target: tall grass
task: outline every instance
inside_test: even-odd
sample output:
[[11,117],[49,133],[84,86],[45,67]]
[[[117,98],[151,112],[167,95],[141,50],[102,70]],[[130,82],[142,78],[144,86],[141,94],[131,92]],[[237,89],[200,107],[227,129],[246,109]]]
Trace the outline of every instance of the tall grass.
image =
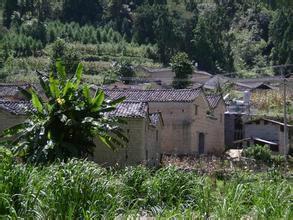
[[173,166],[163,168],[155,170],[141,166],[125,168],[121,170],[103,168],[92,162],[73,160],[66,163],[60,162],[43,167],[35,167],[30,165],[18,164],[9,159],[0,161],[0,218],[49,219],[112,219],[116,217],[126,217],[149,216],[167,218],[183,218],[201,219],[210,217],[212,219],[239,219],[243,218],[262,219],[293,219],[292,202],[292,182],[281,177],[272,178],[272,173],[255,174],[242,172],[234,174],[227,180],[214,180],[208,176],[200,176],[194,173],[180,170]]

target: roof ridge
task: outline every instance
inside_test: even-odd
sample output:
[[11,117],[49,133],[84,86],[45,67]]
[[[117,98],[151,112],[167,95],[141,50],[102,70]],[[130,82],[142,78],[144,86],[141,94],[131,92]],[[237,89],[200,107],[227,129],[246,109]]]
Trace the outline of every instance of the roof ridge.
[[0,86],[31,86],[31,83],[0,83]]
[[137,89],[129,88],[124,88],[126,89],[121,88],[117,88],[109,89],[107,88],[102,90],[107,91],[190,91],[197,90],[201,89],[201,86],[200,86],[196,88],[192,88],[188,89],[189,88],[183,89],[141,89],[135,88]]

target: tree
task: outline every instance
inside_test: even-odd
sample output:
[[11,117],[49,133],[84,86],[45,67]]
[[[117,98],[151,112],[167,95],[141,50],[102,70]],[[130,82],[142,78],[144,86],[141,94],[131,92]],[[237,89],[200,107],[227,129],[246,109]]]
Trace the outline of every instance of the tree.
[[17,11],[18,5],[17,6],[18,0],[6,0],[4,5],[3,16],[3,23],[5,27],[9,28],[11,23],[11,19],[14,11]]
[[188,79],[191,74],[192,74],[193,70],[192,65],[189,59],[187,54],[183,52],[179,52],[181,53],[178,53],[171,58],[171,61],[172,71],[175,72],[175,75],[173,83],[173,87],[177,89],[182,89],[187,87],[190,83]]
[[55,64],[58,59],[61,59],[64,65],[66,70],[70,73],[74,73],[74,72],[78,65],[80,61],[80,54],[76,51],[75,51],[73,47],[68,46],[68,44],[62,39],[58,39],[53,43],[52,47],[51,60],[51,66],[54,71],[56,71]]
[[121,60],[121,61],[115,64],[115,67],[117,75],[121,77],[122,81],[126,84],[129,84],[132,80],[131,78],[135,76],[135,73],[133,67],[129,61],[125,60]]
[[22,90],[23,94],[32,99],[33,109],[30,113],[29,117],[24,123],[5,130],[2,135],[6,137],[16,135],[15,139],[9,141],[9,145],[14,153],[18,156],[22,157],[26,162],[41,163],[54,161],[57,159],[68,159],[74,157],[82,158],[92,154],[95,146],[93,138],[98,137],[105,145],[114,150],[118,147],[124,146],[127,139],[123,134],[123,132],[119,127],[119,119],[106,116],[107,112],[115,110],[116,105],[123,101],[123,98],[112,101],[105,99],[104,91],[98,90],[94,96],[90,95],[90,88],[85,84],[81,84],[82,70],[82,64],[79,65],[73,77],[67,79],[64,67],[60,61],[56,63],[57,74],[50,74],[49,78],[40,75],[39,79],[45,96],[44,98],[40,97],[34,89],[26,90]]
[[69,21],[73,21],[77,22],[81,24],[92,23],[94,24],[100,22],[102,17],[103,9],[98,0],[64,0],[63,5],[63,20],[69,22]]
[[154,23],[157,17],[155,8],[154,7],[147,4],[137,8],[134,15],[134,28],[133,26],[134,34],[133,34],[135,41],[136,41],[141,44],[142,43],[154,43],[155,41],[155,34]]
[[292,46],[293,42],[293,14],[292,10],[283,8],[281,9],[276,11],[276,13],[270,26],[270,43],[274,46],[271,52],[271,57],[273,64],[281,65],[284,64],[292,64],[293,60],[293,50]]
[[221,69],[227,70],[229,71],[233,70],[233,59],[231,56],[230,39],[227,33],[228,31],[225,16],[223,14],[223,10],[220,8],[214,9],[216,10],[207,11],[199,17],[198,22],[195,29],[193,30],[194,36],[192,40],[192,57],[198,64],[198,69],[209,71],[213,73],[221,73]]

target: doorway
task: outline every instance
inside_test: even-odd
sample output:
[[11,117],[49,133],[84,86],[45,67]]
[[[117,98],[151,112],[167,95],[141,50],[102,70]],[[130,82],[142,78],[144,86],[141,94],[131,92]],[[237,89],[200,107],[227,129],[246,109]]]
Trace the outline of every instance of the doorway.
[[198,152],[200,154],[204,154],[204,150],[205,146],[204,147],[205,143],[205,134],[203,133],[199,133],[199,137]]

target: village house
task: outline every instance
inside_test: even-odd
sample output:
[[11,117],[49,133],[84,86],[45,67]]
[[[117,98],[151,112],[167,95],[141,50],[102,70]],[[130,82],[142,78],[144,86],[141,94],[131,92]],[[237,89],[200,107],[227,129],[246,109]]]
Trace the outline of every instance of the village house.
[[122,89],[105,90],[106,95],[113,99],[125,97],[127,101],[136,102],[145,102],[149,104],[149,112],[160,112],[164,121],[164,126],[162,130],[161,141],[161,153],[166,154],[180,155],[199,154],[219,154],[225,151],[224,142],[224,120],[225,104],[222,99],[222,97],[216,96],[205,96],[201,88],[195,89],[183,89],[179,90],[171,89],[147,90],[134,90]]
[[[108,163],[122,163],[129,164],[143,161],[148,164],[156,164],[158,161],[157,151],[160,153],[177,155],[202,154],[219,154],[225,151],[224,142],[224,122],[225,104],[221,96],[212,95],[206,96],[200,87],[195,89],[183,89],[179,90],[171,89],[146,90],[124,89],[119,89],[105,90],[106,95],[113,99],[126,96],[126,102],[119,106],[114,115],[125,119],[128,123],[124,129],[129,132],[129,144],[128,148],[122,149],[116,153],[110,154],[109,149],[97,148],[94,159],[96,162],[109,161]],[[17,100],[5,100],[5,106],[9,106],[12,108],[2,107],[2,113],[1,124],[3,129],[22,121],[26,118],[23,111],[15,112],[12,107],[17,103],[21,106],[30,103],[24,101],[22,97]],[[134,150],[140,151],[140,155]],[[11,123],[8,123],[8,117]]]
[[160,155],[161,133],[163,125],[164,124],[160,113],[156,113],[150,114],[148,104],[141,102],[125,102],[118,105],[116,109],[107,115],[109,117],[116,117],[124,119],[127,123],[122,128],[125,132],[125,134],[129,140],[125,147],[113,152],[97,139],[95,140],[96,146],[92,160],[98,163],[106,166],[115,165],[128,165],[145,164],[151,166],[157,166],[160,162]]
[[[140,102],[133,103],[129,102],[125,102],[118,105],[116,110],[108,113],[107,117],[116,117],[123,118],[126,123],[122,128],[129,140],[125,147],[114,152],[106,147],[106,146],[97,139],[95,140],[96,146],[93,157],[89,158],[100,164],[107,166],[117,164],[121,166],[126,165],[145,164],[151,166],[157,166],[160,161],[160,154],[161,132],[163,125],[163,121],[160,113],[158,112],[151,114],[149,112],[148,104]],[[31,101],[19,100],[15,97],[9,101],[7,97],[4,99],[0,99],[0,132],[6,129],[21,123],[25,121],[27,117],[27,111],[32,109]]]
[[[251,120],[244,123],[244,139],[237,142],[241,142],[243,147],[250,146],[254,144],[269,145],[272,150],[283,154],[285,149],[284,146],[284,123],[273,120],[261,118],[259,119]],[[288,131],[288,137],[287,141],[289,146],[286,150],[288,154],[289,149],[293,149],[293,125],[287,125]]]
[[[141,74],[143,74],[146,79],[146,81],[151,82],[155,82],[163,87],[170,87],[172,84],[173,80],[175,76],[175,72],[173,72],[171,68],[149,68],[142,66],[138,66],[134,69]],[[212,77],[212,75],[205,71],[193,70],[193,72],[189,79],[192,83],[193,84],[203,84]]]

